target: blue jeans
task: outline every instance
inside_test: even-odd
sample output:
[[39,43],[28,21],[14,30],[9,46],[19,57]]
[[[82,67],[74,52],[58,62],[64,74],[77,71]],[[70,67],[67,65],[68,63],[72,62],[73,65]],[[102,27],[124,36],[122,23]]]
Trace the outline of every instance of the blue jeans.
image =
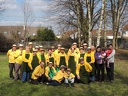
[[57,82],[59,81],[53,80],[52,79],[51,83],[47,84],[53,86],[61,86],[61,83]]
[[28,72],[23,72],[22,77],[22,82],[25,82],[26,80],[29,81],[30,79],[30,73]]

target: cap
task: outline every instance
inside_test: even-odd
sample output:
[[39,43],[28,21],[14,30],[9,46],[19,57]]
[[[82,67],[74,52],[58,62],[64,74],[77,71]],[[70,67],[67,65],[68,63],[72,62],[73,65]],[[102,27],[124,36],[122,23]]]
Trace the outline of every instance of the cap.
[[63,65],[61,65],[60,69],[65,68],[63,69],[67,68]]
[[74,41],[73,45],[77,45],[76,41],[75,43]]
[[23,47],[23,44],[19,44],[19,47]]
[[34,44],[31,42],[29,42],[29,45]]
[[56,47],[52,46],[50,47],[53,49]]
[[64,50],[66,48],[62,47],[61,50]]
[[58,44],[58,47],[61,47],[61,44]]
[[78,48],[81,49],[83,49],[83,47]]
[[35,46],[36,49],[40,48],[38,47],[40,46]]
[[91,50],[91,47],[88,47],[87,50]]
[[83,60],[85,58],[81,57],[80,56],[80,60]]
[[70,67],[69,69],[68,67],[66,71],[71,71]]
[[16,47],[16,44],[13,44],[12,47]]
[[51,62],[47,63],[50,64],[54,64]]
[[87,43],[85,43],[82,45],[87,46]]
[[38,47],[43,48],[42,44],[41,46]]

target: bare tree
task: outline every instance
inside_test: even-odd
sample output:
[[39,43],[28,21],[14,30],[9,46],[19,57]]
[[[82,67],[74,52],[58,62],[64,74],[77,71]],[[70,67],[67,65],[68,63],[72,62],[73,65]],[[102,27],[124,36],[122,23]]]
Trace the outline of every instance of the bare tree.
[[119,30],[121,17],[127,5],[128,1],[128,0],[109,0],[110,5],[110,9],[109,9],[111,13],[111,17],[110,17],[112,21],[111,20],[112,24],[113,36],[113,45],[116,49],[118,46],[117,42],[118,38],[117,38]]
[[104,7],[105,5],[104,12],[104,47],[108,46],[107,45],[107,37],[106,33],[107,29],[107,15],[106,11],[107,13],[106,8],[107,10],[106,6],[107,8],[107,4],[106,0],[105,0],[104,4],[105,3]]
[[0,21],[2,18],[2,16],[5,11],[5,0],[0,0]]
[[102,7],[100,19],[99,29],[97,35],[97,46],[101,45],[100,44],[100,41],[102,28],[103,19],[104,15],[105,7],[105,1],[107,0],[102,0]]
[[23,14],[24,24],[23,28],[24,32],[24,41],[25,39],[27,43],[28,41],[28,39],[30,31],[30,27],[33,23],[35,19],[35,17],[32,9],[32,5],[30,5],[30,3],[26,0],[25,0],[22,5],[21,7],[22,7]]

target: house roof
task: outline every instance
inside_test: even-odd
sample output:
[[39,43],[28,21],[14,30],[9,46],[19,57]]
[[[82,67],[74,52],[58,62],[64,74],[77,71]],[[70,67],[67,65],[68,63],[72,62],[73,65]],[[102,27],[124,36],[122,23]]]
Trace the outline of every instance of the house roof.
[[128,30],[128,24],[126,24],[126,25],[122,27],[122,30]]
[[[74,30],[68,31],[67,31],[62,34],[63,35],[71,35],[77,32],[77,29]],[[106,33],[107,36],[113,36],[113,31],[111,30],[107,30]],[[92,36],[97,36],[97,33],[98,29],[94,29],[93,31],[92,29]],[[104,30],[101,31],[101,36],[104,36]],[[118,36],[121,36],[120,32],[118,32]]]

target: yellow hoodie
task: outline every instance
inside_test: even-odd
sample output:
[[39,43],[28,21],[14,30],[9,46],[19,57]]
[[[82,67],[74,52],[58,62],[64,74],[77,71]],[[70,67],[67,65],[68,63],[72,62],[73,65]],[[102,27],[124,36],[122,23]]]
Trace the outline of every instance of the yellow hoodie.
[[7,55],[9,59],[9,63],[15,63],[15,57],[14,57],[16,53],[16,51],[12,51],[12,49],[10,49],[7,53]]
[[16,57],[15,61],[16,63],[21,64],[22,64],[22,55],[19,54],[22,54],[22,51],[18,49],[17,51],[16,49],[15,59]]
[[76,71],[76,75],[79,75],[80,69],[81,66],[85,66],[85,70],[88,72],[91,72],[92,70],[92,69],[91,65],[87,63],[85,64],[86,63],[82,64],[79,63],[77,66]]

